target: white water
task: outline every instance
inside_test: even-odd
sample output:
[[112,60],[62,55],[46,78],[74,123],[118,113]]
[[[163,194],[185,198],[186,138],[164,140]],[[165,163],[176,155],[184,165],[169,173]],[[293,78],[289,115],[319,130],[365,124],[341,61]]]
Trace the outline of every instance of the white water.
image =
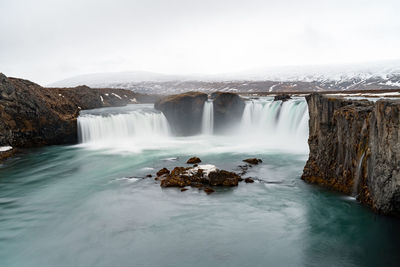
[[80,142],[93,148],[116,147],[129,147],[131,150],[139,152],[144,148],[158,148],[157,143],[169,138],[170,132],[169,126],[164,114],[156,111],[148,105],[136,105],[126,110],[119,108],[101,109],[97,112],[92,113],[89,111],[78,116],[78,134]]
[[361,156],[358,163],[355,175],[355,178],[353,184],[352,192],[352,196],[356,197],[358,194],[358,188],[360,180],[362,174],[361,170],[363,161],[365,156],[365,151]]
[[202,120],[202,134],[207,135],[211,135],[213,134],[214,122],[214,115],[213,102],[211,101],[206,101],[204,104]]
[[196,155],[231,152],[238,153],[263,153],[273,151],[282,151],[306,154],[308,150],[307,140],[308,136],[308,119],[307,104],[303,98],[294,99],[286,102],[275,101],[271,98],[263,98],[255,100],[247,100],[241,121],[224,135],[213,135],[213,103],[207,101],[204,107],[202,123],[202,130],[201,135],[186,137],[175,137],[170,135],[168,123],[164,115],[154,110],[153,106],[138,104],[120,108],[112,108],[88,111],[84,111],[78,119],[79,134],[82,145],[95,149],[106,149],[112,151],[140,152],[144,150],[160,150],[161,154],[168,150],[172,150],[177,154],[189,151],[196,151]]
[[240,134],[259,140],[267,139],[280,146],[292,145],[293,148],[306,149],[308,134],[308,120],[309,118],[307,104],[302,98],[294,99],[284,102],[278,101],[274,101],[270,98],[265,99],[256,99],[246,101],[246,105],[243,114],[241,123],[239,128]]

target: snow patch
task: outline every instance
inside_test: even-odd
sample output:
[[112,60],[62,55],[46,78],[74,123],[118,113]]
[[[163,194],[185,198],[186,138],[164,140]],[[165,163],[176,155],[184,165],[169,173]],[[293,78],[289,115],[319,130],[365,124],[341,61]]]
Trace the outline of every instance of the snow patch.
[[111,94],[120,99],[122,99],[120,96],[114,93]]
[[188,175],[192,175],[198,172],[199,169],[203,170],[203,172],[208,178],[209,173],[217,170],[216,166],[211,164],[207,164],[203,165],[199,165],[196,167],[192,168],[188,170]]
[[4,152],[14,149],[10,146],[0,146],[0,152]]

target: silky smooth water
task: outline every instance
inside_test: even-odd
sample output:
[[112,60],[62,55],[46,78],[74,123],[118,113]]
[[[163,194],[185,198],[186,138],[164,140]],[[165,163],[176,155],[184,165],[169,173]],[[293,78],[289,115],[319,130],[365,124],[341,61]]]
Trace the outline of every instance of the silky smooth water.
[[[106,136],[95,141],[88,140],[78,146],[57,146],[38,149],[5,162],[0,168],[0,266],[248,266],[397,266],[400,261],[400,224],[398,220],[377,215],[357,203],[354,199],[306,184],[300,178],[308,153],[304,145],[295,146],[296,142],[306,142],[297,128],[282,127],[295,132],[288,144],[275,145],[272,134],[265,138],[256,138],[261,133],[241,134],[226,136],[213,136],[205,135],[176,138],[159,127],[146,127],[147,131],[156,137],[133,133],[113,139]],[[162,189],[153,178],[142,178],[164,167],[186,166],[185,161],[192,156],[199,156],[205,164],[214,164],[223,169],[238,171],[243,159],[250,157],[263,158],[263,163],[250,169],[247,175],[256,178],[255,184],[242,183],[236,188],[217,188],[215,193],[207,195],[201,190],[193,189],[183,192],[175,188]],[[136,112],[142,112],[150,117],[157,113],[148,106],[137,106],[84,112],[82,116],[100,116],[109,122],[111,116],[121,114],[129,116]],[[261,106],[272,104],[266,101]],[[245,127],[256,127],[255,123]]]

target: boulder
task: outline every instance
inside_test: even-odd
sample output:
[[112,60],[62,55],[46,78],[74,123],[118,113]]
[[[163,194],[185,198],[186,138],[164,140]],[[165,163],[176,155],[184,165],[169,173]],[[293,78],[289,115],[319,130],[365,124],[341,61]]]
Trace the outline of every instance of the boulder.
[[174,134],[181,136],[185,136],[194,135],[200,133],[201,129],[202,121],[202,117],[204,105],[208,98],[207,94],[199,92],[190,92],[181,94],[169,96],[161,99],[155,103],[155,108],[163,112],[167,119],[169,123]]
[[245,183],[254,183],[254,180],[251,178],[249,177],[244,179]]
[[249,158],[242,161],[253,165],[257,165],[263,161],[261,159],[253,158]]
[[[189,159],[188,158],[187,164],[196,164],[201,162],[201,159],[197,157],[193,157]],[[196,165],[195,167],[197,167]]]
[[166,168],[164,168],[160,170],[155,174],[159,177],[160,176],[166,175],[164,174],[168,174],[171,172]]
[[237,186],[240,178],[240,176],[233,172],[231,172],[223,170],[215,170],[217,171],[210,172],[208,176],[209,180],[209,184],[213,186]]
[[236,124],[240,123],[244,110],[245,104],[242,98],[238,95],[234,93],[222,92],[216,92],[211,95],[211,99],[214,99],[213,103],[214,113],[214,133],[222,133],[227,131],[228,129]]
[[210,194],[214,192],[215,192],[215,190],[209,187],[206,187],[204,190],[204,192],[208,193],[206,194]]

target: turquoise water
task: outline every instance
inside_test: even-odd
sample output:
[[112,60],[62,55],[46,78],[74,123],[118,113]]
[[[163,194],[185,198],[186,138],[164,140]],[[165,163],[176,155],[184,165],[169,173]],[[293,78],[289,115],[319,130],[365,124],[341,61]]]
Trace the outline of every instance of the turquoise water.
[[[238,144],[239,140],[213,136],[199,136],[184,138],[170,138],[166,145],[159,149],[144,146],[141,150],[97,148],[91,145],[67,146],[57,146],[38,149],[5,162],[0,168],[0,266],[194,266],[400,266],[400,222],[395,219],[376,215],[350,198],[304,183],[300,178],[307,157],[307,151],[302,152],[274,149]],[[220,188],[210,196],[195,188],[182,193],[176,188],[163,189],[153,178],[141,178],[149,174],[153,174],[163,167],[185,166],[186,160],[191,156],[200,156],[203,162],[213,164],[220,168],[237,171],[242,159],[250,157],[263,158],[263,164],[251,168],[247,176],[256,177],[257,181],[253,184],[241,183],[237,188]]]

